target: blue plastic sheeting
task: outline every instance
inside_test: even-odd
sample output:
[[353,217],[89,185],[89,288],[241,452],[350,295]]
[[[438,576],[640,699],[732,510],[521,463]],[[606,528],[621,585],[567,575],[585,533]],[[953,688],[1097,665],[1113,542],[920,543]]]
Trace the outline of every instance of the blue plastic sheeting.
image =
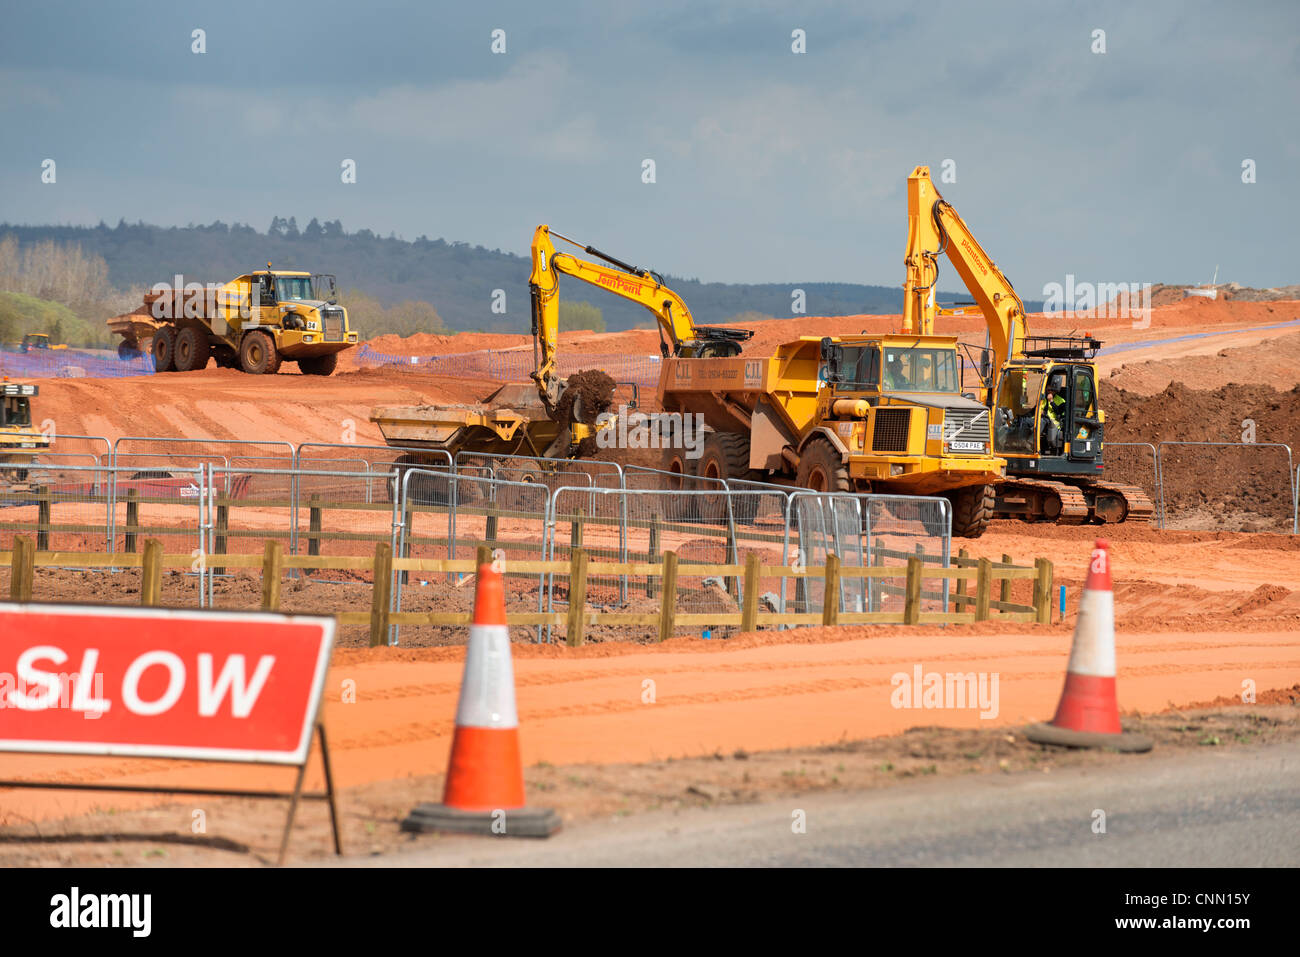
[[68,349],[40,349],[24,353],[16,351],[0,351],[0,374],[17,378],[63,378],[67,377],[110,378],[149,375],[155,371],[152,355],[141,355],[128,359],[122,359],[110,352],[87,352]]

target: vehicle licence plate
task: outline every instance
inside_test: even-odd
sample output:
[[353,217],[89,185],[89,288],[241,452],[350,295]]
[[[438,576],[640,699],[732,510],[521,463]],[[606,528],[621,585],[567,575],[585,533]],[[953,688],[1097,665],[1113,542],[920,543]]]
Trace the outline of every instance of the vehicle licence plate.
[[984,444],[979,442],[967,441],[954,441],[949,443],[949,450],[956,451],[981,452],[984,450]]

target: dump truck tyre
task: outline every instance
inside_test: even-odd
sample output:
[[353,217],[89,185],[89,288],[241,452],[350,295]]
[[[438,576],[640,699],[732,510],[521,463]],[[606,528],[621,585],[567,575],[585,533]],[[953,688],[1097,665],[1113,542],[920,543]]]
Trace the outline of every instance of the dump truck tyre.
[[[698,459],[693,460],[687,457],[684,449],[664,449],[660,466],[661,470],[672,474],[663,476],[663,484],[669,492],[693,491],[698,485],[693,480]],[[695,495],[673,495],[664,495],[662,506],[662,517],[668,521],[695,522],[699,517],[700,497]]]
[[211,352],[205,331],[193,326],[185,326],[176,336],[175,347],[174,366],[177,371],[197,371],[206,367],[210,358]]
[[[706,437],[702,456],[698,461],[697,469],[699,476],[726,481],[755,481],[758,475],[749,469],[749,436],[740,433],[712,432]],[[757,512],[758,501],[756,496],[746,495],[733,505],[732,517],[736,521],[748,524],[753,522]],[[704,498],[720,522],[726,520],[725,503],[708,496]]]
[[804,449],[797,472],[797,484],[799,488],[828,493],[852,492],[853,488],[847,466],[842,460],[839,452],[826,438],[814,438]]
[[298,360],[298,365],[301,373],[306,375],[329,376],[336,370],[338,359],[338,352],[315,357],[305,358]]
[[240,347],[240,361],[242,369],[248,374],[275,374],[279,369],[280,357],[271,336],[257,330],[245,334]]
[[152,339],[151,350],[155,365],[155,372],[165,372],[172,371],[174,367],[175,349],[175,333],[172,327],[165,326],[155,331]]
[[994,488],[991,484],[960,489],[947,494],[953,506],[952,527],[953,536],[967,538],[978,538],[983,534],[994,514],[995,500]]

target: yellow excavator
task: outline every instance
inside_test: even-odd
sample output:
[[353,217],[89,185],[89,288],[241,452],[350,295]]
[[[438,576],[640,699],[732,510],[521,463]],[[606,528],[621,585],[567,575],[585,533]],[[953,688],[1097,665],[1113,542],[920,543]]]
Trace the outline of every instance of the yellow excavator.
[[988,340],[977,364],[982,384],[978,396],[993,416],[994,453],[1007,460],[1006,479],[995,486],[994,516],[1066,524],[1149,521],[1155,507],[1143,489],[1102,479],[1105,414],[1098,405],[1095,356],[1102,342],[1090,336],[1030,336],[1024,305],[1010,281],[993,262],[953,207],[940,196],[926,166],[917,166],[908,178],[908,233],[902,334],[933,335],[935,316],[959,314],[935,305],[940,255],[947,255],[986,321]]
[[[565,378],[558,371],[559,277],[570,276],[643,306],[657,318],[663,356],[704,358],[740,355],[741,343],[753,337],[752,331],[697,325],[684,301],[653,270],[638,268],[539,225],[532,236],[530,281],[535,389],[521,383],[506,384],[474,405],[375,408],[370,415],[390,445],[444,451],[454,456],[460,451],[566,459],[594,451],[598,417],[610,406],[615,382],[601,371],[587,371]],[[610,264],[595,263],[555,249],[552,236]],[[419,463],[418,455],[407,454],[399,464]]]

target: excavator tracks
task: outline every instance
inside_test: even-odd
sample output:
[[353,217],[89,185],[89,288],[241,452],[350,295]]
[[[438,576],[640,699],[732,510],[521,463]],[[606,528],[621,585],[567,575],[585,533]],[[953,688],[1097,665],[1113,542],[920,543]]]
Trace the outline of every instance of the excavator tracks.
[[1122,522],[1150,522],[1156,509],[1146,492],[1138,486],[1090,479],[1076,485],[1067,482],[1018,477],[996,486],[995,516],[999,518],[1017,518],[1029,522],[1043,521],[1069,525],[1090,523],[1115,524]]
[[1095,496],[1094,511],[1098,519],[1107,523],[1124,522],[1151,522],[1155,512],[1155,506],[1144,489],[1133,485],[1097,480],[1091,480],[1086,487],[1101,493]]
[[1083,524],[1090,520],[1092,511],[1080,488],[1062,482],[1018,477],[996,486],[995,516],[1001,518],[1019,518],[1026,521],[1048,521],[1066,525]]

